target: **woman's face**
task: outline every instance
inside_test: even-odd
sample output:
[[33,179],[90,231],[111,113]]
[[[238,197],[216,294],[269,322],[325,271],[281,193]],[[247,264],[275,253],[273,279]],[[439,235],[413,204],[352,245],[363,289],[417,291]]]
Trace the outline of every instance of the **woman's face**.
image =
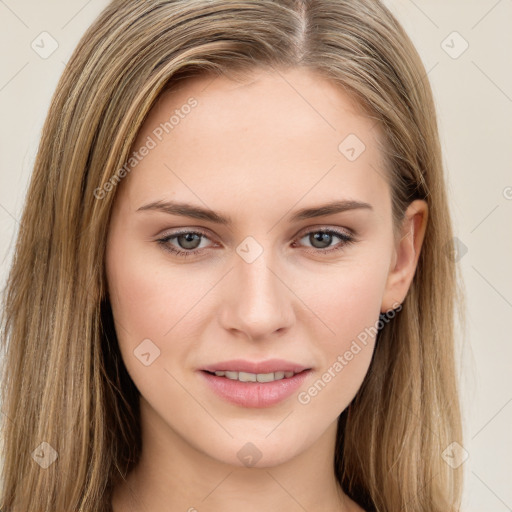
[[[271,466],[299,455],[335,428],[338,416],[347,407],[362,384],[372,356],[379,313],[397,306],[404,298],[413,272],[406,269],[409,251],[402,254],[393,237],[390,193],[377,143],[379,135],[374,120],[364,117],[353,102],[336,86],[303,68],[274,74],[260,71],[244,85],[221,77],[195,77],[161,98],[143,125],[133,149],[131,170],[118,187],[109,233],[106,264],[110,298],[121,352],[126,367],[141,394],[141,409],[145,421],[214,459],[235,465]],[[205,370],[234,372],[224,376],[208,374]],[[280,373],[306,369],[293,377]]]

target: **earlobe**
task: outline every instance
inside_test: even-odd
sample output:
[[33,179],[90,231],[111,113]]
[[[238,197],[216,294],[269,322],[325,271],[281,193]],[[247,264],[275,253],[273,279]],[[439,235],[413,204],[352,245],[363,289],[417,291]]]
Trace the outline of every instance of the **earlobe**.
[[381,308],[381,312],[385,312],[396,307],[396,304],[403,303],[408,291],[416,270],[418,261],[426,230],[428,219],[428,206],[425,200],[414,200],[407,208],[401,228],[401,237],[395,247],[395,252],[389,273],[383,297]]

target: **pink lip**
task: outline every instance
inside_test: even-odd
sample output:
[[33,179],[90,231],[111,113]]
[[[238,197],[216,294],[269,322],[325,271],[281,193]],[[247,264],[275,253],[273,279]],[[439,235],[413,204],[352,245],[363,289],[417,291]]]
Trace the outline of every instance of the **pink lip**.
[[211,364],[200,369],[211,372],[220,371],[239,371],[258,374],[273,373],[279,371],[293,371],[295,374],[311,368],[296,363],[280,359],[271,359],[259,362],[254,362],[238,359]]
[[[277,381],[264,383],[254,382],[243,382],[213,375],[204,371],[199,371],[209,386],[217,395],[226,400],[237,405],[250,408],[262,408],[274,405],[284,400],[297,391],[312,370],[305,370],[289,378],[285,378]],[[259,371],[254,373],[265,373]]]

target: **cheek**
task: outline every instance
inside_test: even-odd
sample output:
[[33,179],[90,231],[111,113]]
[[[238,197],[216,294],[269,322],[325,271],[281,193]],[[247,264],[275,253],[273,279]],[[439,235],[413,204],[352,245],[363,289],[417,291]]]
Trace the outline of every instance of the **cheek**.
[[107,261],[107,271],[112,310],[121,355],[128,372],[141,394],[155,410],[166,411],[172,396],[173,403],[186,403],[188,398],[179,384],[184,379],[178,374],[187,362],[187,354],[197,349],[200,338],[196,331],[200,325],[201,302],[213,285],[206,277],[191,276],[184,266],[172,268],[169,264],[164,264],[148,259],[147,255],[138,256],[135,250],[127,253],[127,248],[116,247]]
[[184,266],[177,267],[150,261],[143,253],[139,258],[133,253],[128,257],[124,256],[108,262],[109,288],[111,292],[111,300],[114,317],[120,328],[121,338],[123,332],[128,333],[132,343],[140,343],[140,338],[149,338],[160,344],[164,342],[185,325],[190,326],[198,302],[205,297],[213,285],[204,275],[200,278],[192,276]]
[[350,264],[346,268],[316,276],[313,281],[315,293],[304,288],[302,297],[307,297],[304,301],[317,318],[311,323],[310,338],[319,340],[315,348],[317,357],[322,363],[315,381],[299,398],[299,403],[306,405],[319,414],[328,414],[327,410],[337,415],[344,410],[356,394],[366,375],[373,353],[382,298],[387,275],[385,261],[379,263],[374,262]]
[[317,273],[305,283],[300,295],[311,310],[323,324],[324,339],[326,343],[338,348],[355,337],[367,327],[374,325],[379,315],[387,277],[387,263],[384,257],[379,263],[372,259],[365,260],[361,258],[357,262],[348,261],[335,270],[329,268]]

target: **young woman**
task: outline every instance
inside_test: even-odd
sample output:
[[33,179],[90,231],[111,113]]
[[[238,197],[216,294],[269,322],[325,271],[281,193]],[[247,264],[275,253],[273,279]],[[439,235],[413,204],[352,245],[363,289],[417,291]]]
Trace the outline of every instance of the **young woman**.
[[452,233],[434,105],[425,70],[409,38],[391,13],[377,0],[152,0],[112,1],[82,38],[58,85],[43,132],[4,298],[3,467],[1,503],[4,512],[57,511],[306,511],[453,512],[459,510],[462,468],[446,462],[446,450],[462,438],[454,359],[453,318],[460,291],[451,249]]

